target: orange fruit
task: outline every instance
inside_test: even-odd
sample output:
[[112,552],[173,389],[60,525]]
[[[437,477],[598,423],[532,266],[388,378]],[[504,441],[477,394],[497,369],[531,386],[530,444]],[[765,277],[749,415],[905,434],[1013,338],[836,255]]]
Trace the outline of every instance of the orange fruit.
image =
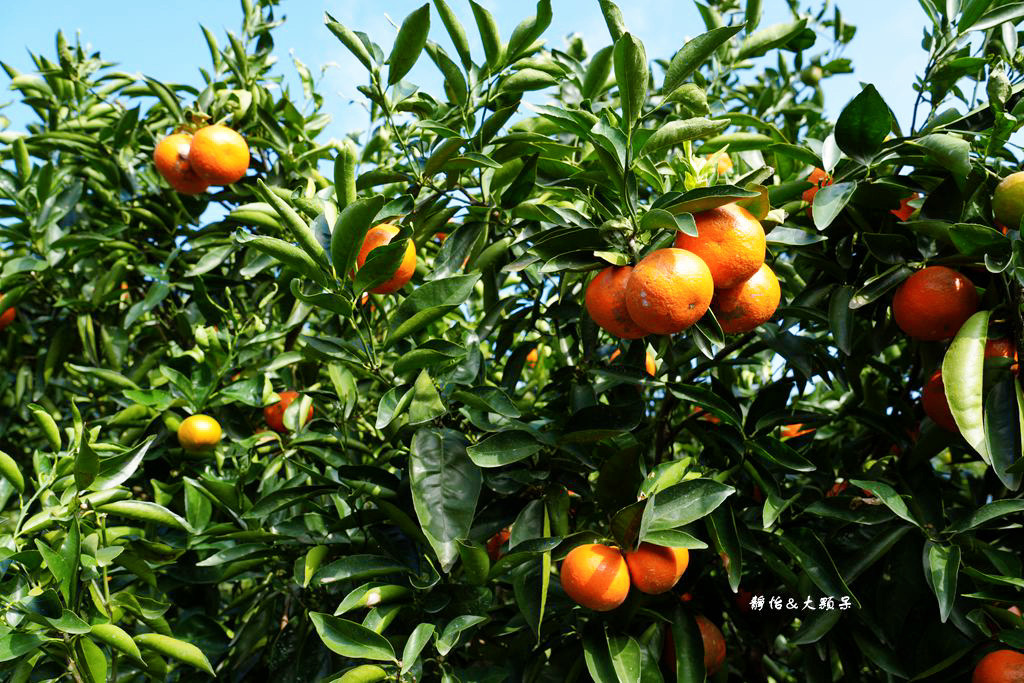
[[[405,254],[397,270],[391,278],[369,291],[378,294],[387,294],[395,292],[405,286],[411,279],[415,272],[417,260],[414,243],[409,239]],[[357,266],[361,269],[372,250],[389,243],[399,233],[399,229],[389,224],[379,224],[367,232],[357,258]]]
[[[12,307],[5,310],[0,316],[0,332],[12,323],[16,316],[16,309]],[[2,301],[4,295],[0,293],[0,301]]]
[[706,411],[702,408],[698,406],[693,406],[690,413],[697,415],[697,419],[717,424],[721,422],[720,418]]
[[[284,414],[288,407],[292,403],[300,396],[296,391],[286,391],[277,393],[279,400],[278,402],[263,408],[263,413],[264,419],[267,425],[276,432],[283,433],[290,430],[284,425],[283,420]],[[304,422],[307,423],[312,419],[314,411],[311,404]]]
[[938,341],[952,338],[968,318],[976,312],[978,305],[978,294],[972,282],[958,272],[945,266],[930,266],[916,272],[900,285],[893,299],[892,308],[893,316],[898,326],[910,337],[925,341]]
[[209,184],[196,173],[191,163],[191,144],[194,136],[186,133],[176,133],[166,137],[158,143],[154,150],[154,163],[157,170],[173,189],[183,194],[198,194],[204,192]]
[[198,130],[193,137],[189,154],[189,161],[196,174],[206,182],[213,185],[228,185],[238,181],[244,176],[250,162],[249,148],[245,140],[239,133],[223,125],[211,125]]
[[912,195],[901,200],[899,208],[889,211],[900,221],[905,221],[909,220],[915,209],[909,205],[909,202],[918,198],[920,196],[916,193],[913,193]]
[[849,482],[844,480],[842,481],[837,481],[830,489],[826,494],[826,497],[834,497],[839,495],[849,487]]
[[178,428],[177,433],[178,442],[186,451],[197,452],[215,447],[220,440],[222,435],[221,427],[215,419],[207,415],[197,414],[184,419]]
[[735,334],[749,332],[772,318],[781,300],[781,292],[778,280],[772,271],[765,263],[751,277],[735,286],[716,290],[711,307],[724,333]]
[[1007,611],[1014,615],[1018,617],[1022,617],[1022,611],[1020,607],[1016,605],[1014,605],[1007,608]]
[[625,560],[634,587],[641,592],[654,595],[666,592],[675,586],[687,568],[689,555],[687,549],[664,547],[642,541],[636,550],[624,553]]
[[995,189],[992,200],[992,208],[995,221],[1004,226],[1014,229],[1018,229],[1024,216],[1024,172],[1015,172],[1002,179]]
[[678,248],[665,248],[651,252],[635,266],[626,286],[625,297],[628,314],[638,326],[655,334],[674,334],[689,328],[701,318],[709,307],[714,291],[714,283],[711,272],[703,260],[692,252]]
[[569,597],[582,606],[598,611],[610,611],[625,602],[630,586],[630,577],[626,563],[618,549],[600,544],[583,544],[570,551],[563,562],[560,572],[561,585]]
[[633,266],[610,266],[603,269],[588,285],[585,295],[585,305],[589,315],[597,325],[614,336],[624,339],[632,339],[641,338],[648,335],[649,331],[636,324],[630,316],[626,304],[626,286],[634,270]]
[[785,439],[798,437],[807,434],[813,433],[816,428],[810,428],[804,429],[804,425],[801,423],[793,423],[795,424],[784,425],[781,429],[781,437]]
[[[645,368],[647,373],[652,377],[656,375],[657,371],[657,365],[655,359],[649,352],[645,352]],[[621,355],[621,351],[617,349],[609,356],[609,363],[614,362],[616,358]]]
[[533,368],[536,366],[539,357],[537,349],[533,347],[529,352],[526,357],[526,363],[528,367]]
[[439,243],[443,244],[447,238],[448,234],[444,232],[435,232],[435,238]]
[[486,551],[492,562],[496,562],[503,554],[500,548],[510,539],[510,532],[508,528],[505,528],[495,534],[486,542]]
[[[718,175],[724,175],[732,171],[734,167],[733,163],[728,155],[724,154],[719,157],[717,164],[717,171]],[[713,158],[714,154],[710,154],[705,157],[705,159],[710,162]]]
[[988,654],[977,663],[972,676],[971,683],[1024,683],[1024,654],[1013,650],[1004,649],[992,652]]
[[[702,615],[696,615],[695,620],[701,633],[704,649],[704,665],[708,676],[713,676],[719,671],[724,663],[726,655],[726,649],[724,637],[720,630],[712,622]],[[675,647],[671,628],[666,630],[665,642],[663,648],[663,658],[673,673],[676,671],[676,662]]]
[[1017,352],[1012,340],[1003,338],[1001,339],[991,339],[987,340],[984,353],[984,357],[1000,357],[1011,358],[1016,360],[1017,356]]
[[709,269],[716,288],[728,288],[738,285],[755,274],[764,262],[766,247],[765,233],[761,225],[750,212],[736,204],[729,204],[692,215],[699,235],[694,237],[682,232],[678,232],[673,246],[692,252],[703,260]]
[[[813,203],[814,198],[820,188],[827,186],[832,184],[832,177],[820,168],[814,168],[805,181],[811,183],[815,186],[808,189],[802,193],[802,199],[806,202]],[[808,212],[810,215],[810,207],[808,207]]]
[[944,390],[944,386],[940,370],[936,370],[926,383],[923,389],[921,398],[923,407],[926,414],[934,422],[948,432],[960,433],[952,414]]

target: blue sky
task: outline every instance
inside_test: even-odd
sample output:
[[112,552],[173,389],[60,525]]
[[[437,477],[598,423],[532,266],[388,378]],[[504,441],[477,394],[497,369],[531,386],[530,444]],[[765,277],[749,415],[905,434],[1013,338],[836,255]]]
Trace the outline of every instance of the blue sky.
[[[237,2],[226,0],[177,0],[173,3],[139,2],[135,0],[48,0],[43,13],[32,3],[7,4],[0,27],[0,59],[24,71],[32,70],[27,49],[52,57],[55,32],[60,27],[71,42],[78,33],[85,45],[100,51],[105,60],[117,62],[124,71],[142,73],[170,82],[200,83],[197,67],[209,67],[209,54],[198,24],[206,25],[224,45],[225,30],[237,31],[242,13]],[[282,11],[288,21],[275,33],[282,71],[292,78],[289,54],[294,54],[318,74],[328,110],[335,120],[326,133],[333,138],[366,127],[366,118],[356,86],[366,80],[361,67],[321,23],[325,9],[348,27],[366,32],[387,51],[396,31],[388,17],[396,24],[425,0],[337,0],[325,4],[285,0]],[[844,55],[853,61],[855,73],[829,79],[826,89],[827,110],[832,119],[860,89],[860,83],[874,83],[906,129],[915,97],[911,85],[915,75],[923,71],[926,55],[920,46],[925,17],[918,4],[909,0],[838,0],[846,21],[858,26],[858,34]],[[686,0],[619,0],[628,28],[644,42],[649,57],[668,58],[689,38],[705,30],[692,3]],[[544,37],[552,47],[563,47],[566,34],[581,33],[591,53],[610,42],[597,0],[554,0],[554,20]],[[533,1],[480,0],[496,17],[505,40],[519,21],[535,12]],[[431,62],[423,57],[408,79],[434,89],[440,81]],[[789,17],[783,0],[766,0],[762,26]],[[468,1],[449,0],[473,41],[475,29]],[[454,54],[437,14],[432,17],[431,38]],[[28,119],[29,111],[12,106],[1,110],[18,130]],[[0,74],[0,105],[15,99],[6,88],[6,77]],[[483,54],[477,43],[474,57]]]

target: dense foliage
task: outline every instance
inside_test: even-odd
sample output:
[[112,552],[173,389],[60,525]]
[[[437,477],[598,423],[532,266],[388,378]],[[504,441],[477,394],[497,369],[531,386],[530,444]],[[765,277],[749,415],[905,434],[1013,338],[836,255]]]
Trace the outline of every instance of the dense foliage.
[[[705,676],[698,614],[721,627],[728,649],[720,681],[961,680],[996,642],[1024,650],[1024,622],[1005,607],[1021,602],[1021,431],[1024,397],[1010,358],[985,358],[986,339],[1007,336],[1022,353],[1024,261],[1019,225],[994,228],[990,197],[1000,178],[1019,167],[1010,139],[1023,120],[1016,24],[1024,14],[1019,3],[923,0],[930,56],[911,130],[903,131],[870,84],[831,122],[824,117],[821,79],[853,69],[842,49],[856,34],[836,8],[806,15],[791,1],[792,21],[762,27],[760,1],[716,0],[698,6],[707,28],[668,60],[651,60],[610,0],[599,0],[611,39],[593,53],[574,35],[559,49],[540,41],[552,17],[549,0],[505,37],[485,8],[469,2],[483,53],[471,54],[468,32],[444,0],[422,6],[403,21],[390,52],[328,15],[325,25],[364,66],[370,127],[341,142],[321,139],[329,119],[310,69],[294,61],[303,93],[290,92],[273,55],[277,0],[242,1],[243,29],[223,46],[206,30],[212,62],[196,86],[139,79],[58,36],[55,59],[35,54],[33,74],[2,64],[17,95],[39,118],[24,131],[0,131],[1,307],[18,313],[1,335],[0,524],[0,670],[12,681],[274,680],[701,681]],[[784,300],[774,320],[747,334],[725,336],[711,313],[684,334],[623,342],[598,329],[583,308],[583,291],[598,268],[629,264],[694,228],[693,212],[739,201],[763,223]],[[642,540],[690,549],[690,566],[672,593],[638,594],[607,615],[579,607],[561,589],[556,566],[574,546],[603,539],[629,549]],[[170,132],[218,121],[244,134],[253,156],[241,182],[191,197],[171,191],[152,167],[153,146]],[[982,303],[951,343],[911,341],[892,321],[891,291],[922,265],[951,265],[975,282]],[[184,452],[174,435],[182,419],[199,412],[217,418],[226,436],[211,454]],[[941,430],[921,411],[920,387],[940,365],[959,434]],[[399,236],[353,272],[364,234],[382,221],[399,226]],[[364,294],[392,277],[411,240],[418,256],[413,282],[394,294]],[[428,58],[443,75],[444,93],[429,93],[404,79],[416,62]],[[261,409],[287,389],[302,394],[284,412],[285,432],[267,431]],[[812,169],[823,168],[833,180],[805,202]],[[647,351],[657,358],[653,378],[643,369]],[[675,660],[661,655],[667,637],[675,642]],[[910,216],[893,214],[913,192]]]

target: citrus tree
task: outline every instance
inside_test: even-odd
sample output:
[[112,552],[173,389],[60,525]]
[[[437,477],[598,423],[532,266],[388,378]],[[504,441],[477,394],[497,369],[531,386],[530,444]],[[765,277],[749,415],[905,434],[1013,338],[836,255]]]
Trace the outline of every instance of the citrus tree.
[[[929,57],[910,130],[903,130],[871,84],[827,120],[820,81],[853,68],[842,49],[856,34],[834,7],[763,27],[760,1],[719,0],[697,5],[706,27],[666,60],[651,59],[612,1],[598,1],[610,37],[592,53],[576,35],[557,48],[542,40],[554,8],[547,0],[510,32],[473,0],[467,27],[444,0],[425,4],[403,20],[389,48],[327,14],[324,25],[364,67],[369,126],[341,141],[322,139],[329,118],[309,67],[293,62],[301,93],[291,92],[273,55],[277,0],[242,1],[242,28],[222,46],[204,29],[212,60],[195,84],[170,84],[124,72],[57,34],[55,59],[35,54],[32,74],[2,64],[19,99],[38,116],[24,131],[0,131],[1,331],[6,371],[0,377],[0,597],[0,668],[10,681],[274,680],[647,681],[960,680],[1005,682],[1022,669],[1021,386],[1024,185],[1011,139],[1023,120],[1015,3],[923,1]],[[431,93],[406,80],[413,65],[429,59],[441,74],[444,92]]]

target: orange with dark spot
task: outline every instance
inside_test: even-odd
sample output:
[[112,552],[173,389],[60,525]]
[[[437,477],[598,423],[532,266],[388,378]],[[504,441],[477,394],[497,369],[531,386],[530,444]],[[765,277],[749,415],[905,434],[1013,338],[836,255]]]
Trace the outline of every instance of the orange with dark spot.
[[753,276],[733,287],[716,290],[711,307],[723,331],[728,334],[737,334],[749,332],[771,319],[777,309],[781,299],[781,292],[778,280],[767,264],[762,264]]
[[[821,188],[832,184],[832,177],[820,168],[814,168],[806,180],[806,181],[815,185],[802,193],[802,198],[805,202],[812,203],[817,193]],[[808,213],[810,216],[810,207],[808,207]]]
[[901,284],[893,299],[892,310],[895,322],[909,337],[925,341],[938,341],[952,338],[968,318],[976,312],[978,305],[978,294],[972,282],[958,272],[945,266],[930,266],[916,272]]
[[684,331],[696,323],[705,313],[709,307],[714,293],[714,282],[710,271],[702,259],[692,252],[678,248],[666,248],[653,251],[637,264],[627,282],[625,293],[626,306],[630,317],[639,327],[656,334],[673,334]]
[[583,544],[570,551],[563,562],[560,572],[561,585],[568,596],[580,605],[598,611],[609,611],[616,608],[623,603],[628,595],[630,584],[630,576],[626,563],[618,549],[600,544]]
[[945,393],[941,370],[936,370],[926,383],[923,389],[921,400],[926,415],[941,428],[954,433],[960,433],[950,409]]
[[209,184],[197,174],[191,164],[191,144],[194,137],[187,133],[175,133],[166,137],[158,143],[154,150],[154,163],[157,170],[173,189],[183,194],[195,195],[204,192]]
[[687,549],[666,547],[643,542],[635,550],[624,553],[625,559],[633,585],[638,590],[647,594],[660,594],[666,592],[676,585],[688,566],[689,553]]
[[678,232],[673,246],[692,252],[703,260],[711,274],[715,288],[722,289],[736,286],[752,277],[764,263],[766,250],[766,240],[764,231],[760,223],[749,211],[734,203],[692,214],[699,234],[695,237],[682,232]]
[[201,179],[212,185],[228,185],[236,182],[244,176],[250,162],[249,148],[244,138],[237,131],[222,125],[211,125],[198,130],[193,137],[188,158],[192,168]]
[[616,337],[624,339],[635,339],[647,336],[650,332],[639,325],[632,319],[626,305],[626,292],[627,284],[635,269],[631,266],[610,266],[603,269],[588,285],[585,295],[585,305],[589,315],[597,325]]
[[[406,251],[400,264],[392,277],[379,285],[369,290],[371,293],[382,294],[392,293],[404,287],[411,279],[416,269],[417,258],[414,244],[410,238],[407,243]],[[398,228],[389,224],[379,224],[367,232],[357,258],[357,267],[362,268],[371,252],[375,249],[390,243],[399,232]]]

